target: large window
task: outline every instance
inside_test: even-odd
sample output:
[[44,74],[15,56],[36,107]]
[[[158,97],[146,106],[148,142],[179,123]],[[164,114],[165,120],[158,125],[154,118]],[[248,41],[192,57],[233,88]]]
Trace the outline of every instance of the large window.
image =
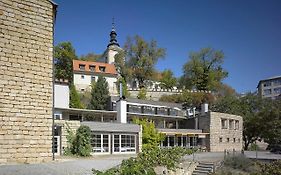
[[263,86],[266,87],[271,86],[271,81],[267,81],[269,82],[264,82]]
[[277,88],[274,88],[274,93],[277,94],[281,94],[281,87]]
[[136,152],[136,135],[126,134],[121,134],[119,135],[114,135],[114,149],[113,149],[115,153],[120,152]]
[[227,129],[228,128],[227,125],[227,119],[221,119],[221,128],[223,129]]
[[92,133],[92,137],[91,142],[92,149],[94,153],[109,153],[109,147],[110,149],[109,142],[109,134],[98,134]]
[[159,107],[161,108],[157,108],[157,114],[162,115],[168,115],[168,109],[163,107]]
[[271,90],[272,89],[265,89],[264,91],[264,95],[270,95],[272,93]]
[[129,105],[127,106],[128,108],[127,107],[128,112],[137,113],[142,113],[142,107],[141,106],[133,105]]
[[176,116],[178,115],[178,111],[174,109],[169,109],[169,115]]
[[278,80],[273,80],[273,84],[276,86],[277,85],[281,85],[281,79],[276,79]]
[[237,120],[235,120],[235,130],[239,130],[239,121]]
[[154,108],[150,106],[143,106],[143,112],[146,114],[155,114],[155,108]]
[[229,120],[229,129],[234,129],[234,120],[230,119],[232,120]]

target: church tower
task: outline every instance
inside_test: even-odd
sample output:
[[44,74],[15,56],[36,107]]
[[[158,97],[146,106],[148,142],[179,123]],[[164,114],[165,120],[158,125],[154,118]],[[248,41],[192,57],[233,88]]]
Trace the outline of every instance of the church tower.
[[118,52],[119,50],[123,50],[122,49],[117,41],[116,36],[117,38],[117,34],[115,30],[114,18],[113,17],[112,28],[112,29],[110,33],[110,41],[108,45],[107,44],[107,49],[105,55],[105,59],[106,63],[113,64],[115,63],[115,59],[114,57]]

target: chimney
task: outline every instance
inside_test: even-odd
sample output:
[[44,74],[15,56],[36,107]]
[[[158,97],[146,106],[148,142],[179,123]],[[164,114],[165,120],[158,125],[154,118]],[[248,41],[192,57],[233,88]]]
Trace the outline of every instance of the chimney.
[[207,103],[203,103],[202,105],[201,103],[201,115],[205,115],[208,111],[208,104]]
[[119,97],[120,97],[118,101],[116,102],[117,108],[117,122],[120,123],[127,123],[127,103],[125,99],[123,98],[122,91],[122,83],[120,83],[120,92]]

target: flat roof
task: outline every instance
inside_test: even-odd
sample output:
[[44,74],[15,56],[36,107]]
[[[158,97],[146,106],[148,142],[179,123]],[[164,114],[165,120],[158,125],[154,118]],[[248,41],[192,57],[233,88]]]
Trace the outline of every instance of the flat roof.
[[[146,106],[151,106],[151,105],[160,107],[177,108],[182,109],[182,105],[178,103],[173,103],[157,101],[148,100],[144,100],[132,98],[126,98],[125,100],[129,103],[135,103],[140,104]],[[120,97],[118,96],[111,96],[111,101],[118,101]]]
[[257,86],[257,89],[262,81],[263,82],[267,81],[281,78],[281,75],[277,76],[270,77],[266,79],[260,80]]
[[72,108],[55,108],[55,109],[63,111],[82,113],[104,113],[113,114],[117,114],[117,111],[100,110],[98,110],[84,109]]
[[141,131],[140,126],[136,124],[123,123],[119,123],[101,122],[97,122],[88,121],[84,122],[81,122],[81,125],[89,126],[92,131],[101,132],[124,132],[137,133]]
[[202,130],[198,129],[156,129],[160,132],[164,134],[168,135],[172,134],[170,135],[207,135],[210,133],[203,133]]

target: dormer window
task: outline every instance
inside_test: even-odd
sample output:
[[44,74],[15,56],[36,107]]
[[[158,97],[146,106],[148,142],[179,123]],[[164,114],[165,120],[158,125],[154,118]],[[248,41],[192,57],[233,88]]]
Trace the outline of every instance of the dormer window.
[[89,65],[89,68],[91,72],[95,72],[95,65]]
[[79,68],[81,71],[85,71],[85,65],[83,64],[79,64]]
[[105,72],[105,67],[103,66],[99,66],[100,73],[101,72]]

